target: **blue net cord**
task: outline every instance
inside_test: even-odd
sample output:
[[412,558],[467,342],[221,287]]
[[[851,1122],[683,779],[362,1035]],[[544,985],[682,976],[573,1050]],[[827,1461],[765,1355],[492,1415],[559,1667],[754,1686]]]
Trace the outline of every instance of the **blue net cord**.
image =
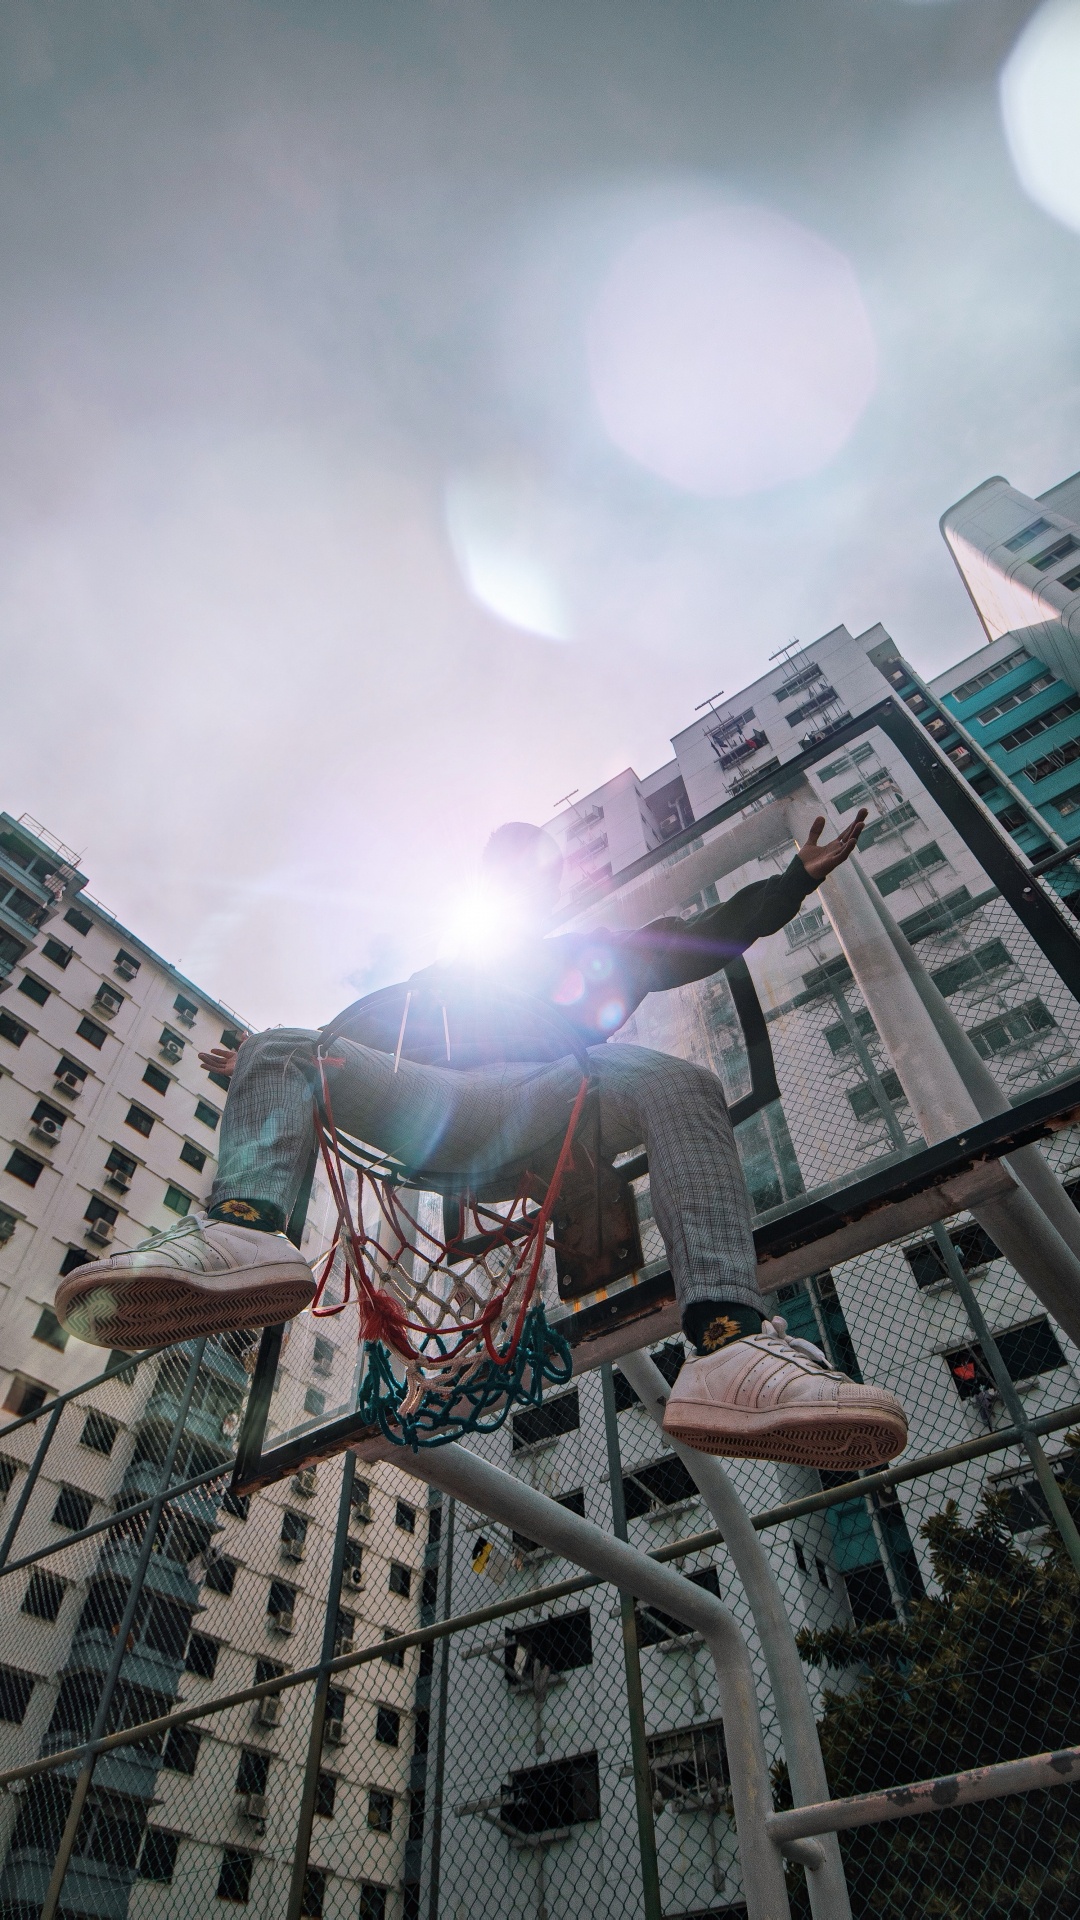
[[445,1388],[425,1395],[412,1414],[399,1413],[408,1388],[395,1375],[388,1350],[379,1342],[366,1342],[364,1366],[358,1391],[357,1411],[392,1444],[417,1449],[456,1441],[471,1433],[492,1433],[499,1429],[516,1406],[540,1406],[546,1385],[564,1385],[573,1375],[572,1351],[564,1338],[548,1324],[543,1305],[537,1302],[528,1311],[516,1350],[499,1364],[489,1360],[458,1383],[455,1391],[448,1395]]

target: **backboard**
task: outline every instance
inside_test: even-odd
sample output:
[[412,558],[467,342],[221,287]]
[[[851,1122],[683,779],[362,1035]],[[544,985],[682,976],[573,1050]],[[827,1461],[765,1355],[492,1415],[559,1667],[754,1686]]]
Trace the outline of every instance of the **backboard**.
[[[857,858],[870,896],[891,920],[1002,1090],[1004,1112],[928,1146],[907,1103],[827,908],[813,895],[786,929],[758,942],[741,962],[703,982],[648,998],[608,1045],[630,1042],[694,1060],[719,1075],[729,1104],[752,1204],[764,1308],[772,1291],[962,1211],[1008,1186],[1002,1155],[1080,1120],[1080,930],[1049,884],[1002,831],[993,814],[897,699],[891,698],[822,731],[796,758],[743,781],[721,806],[613,877],[579,893],[562,926],[627,928],[676,913],[689,925],[712,904],[787,866],[810,811],[823,811],[834,830],[863,805],[870,815]],[[294,1322],[283,1359],[281,1329],[269,1329],[262,1340],[239,1449],[237,1486],[253,1488],[366,1437],[356,1413],[356,1314],[349,1307],[333,1322]],[[642,1258],[637,1270],[592,1291],[559,1282],[553,1257],[544,1262],[547,1317],[571,1344],[577,1372],[664,1338],[678,1327],[671,1277],[649,1205],[647,1161],[630,1154],[622,1165],[637,1198]],[[325,1196],[316,1188],[305,1233],[304,1252],[316,1251],[327,1229]]]

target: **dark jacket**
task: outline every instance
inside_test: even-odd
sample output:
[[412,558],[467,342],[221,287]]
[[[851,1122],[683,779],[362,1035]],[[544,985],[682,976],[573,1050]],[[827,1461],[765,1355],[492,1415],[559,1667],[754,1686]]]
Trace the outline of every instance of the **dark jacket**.
[[428,1064],[466,1068],[509,1060],[543,1062],[607,1040],[625,1023],[647,994],[688,984],[712,975],[762,937],[782,929],[815,887],[797,855],[783,874],[752,884],[688,924],[677,917],[664,917],[636,930],[571,932],[528,941],[489,970],[460,965],[432,967],[354,1003],[324,1029],[325,1041],[342,1036],[392,1055],[401,1043],[402,1057]]

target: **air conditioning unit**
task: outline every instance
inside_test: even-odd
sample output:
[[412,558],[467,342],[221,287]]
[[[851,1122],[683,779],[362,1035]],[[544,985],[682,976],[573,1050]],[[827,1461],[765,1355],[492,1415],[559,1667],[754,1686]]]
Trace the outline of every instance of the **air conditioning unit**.
[[345,1726],[342,1718],[329,1718],[325,1721],[323,1738],[325,1744],[336,1746],[344,1745],[345,1737]]
[[175,1008],[174,1010],[177,1020],[189,1028],[193,1027],[195,1022],[196,1014],[195,1010],[191,1010],[180,1008]]
[[80,1094],[83,1087],[82,1077],[72,1071],[60,1071],[55,1076],[55,1084],[59,1090],[73,1096]]
[[268,1808],[267,1796],[261,1793],[250,1792],[239,1795],[237,1801],[237,1813],[241,1818],[259,1821],[265,1820]]
[[283,1557],[291,1561],[300,1562],[306,1557],[306,1544],[302,1541],[294,1539],[289,1539],[281,1541],[281,1550]]
[[129,1191],[131,1183],[130,1177],[116,1169],[109,1169],[106,1174],[106,1182],[113,1188],[123,1193]]
[[281,1695],[272,1695],[264,1698],[257,1703],[254,1718],[260,1725],[270,1727],[277,1726],[281,1720],[283,1708],[283,1701]]
[[350,1633],[338,1636],[335,1642],[335,1657],[349,1654],[354,1650],[354,1636]]
[[343,1575],[343,1593],[362,1590],[364,1583],[362,1569],[358,1566],[345,1568]]
[[183,1043],[178,1039],[163,1039],[160,1045],[160,1055],[173,1064],[181,1062],[183,1051]]
[[32,1131],[36,1137],[52,1143],[58,1142],[61,1137],[63,1122],[50,1116],[44,1116],[33,1124]]
[[314,1494],[316,1487],[316,1466],[308,1466],[300,1469],[293,1477],[292,1482],[293,1489],[299,1494],[306,1496]]
[[103,1218],[97,1218],[86,1225],[86,1236],[100,1245],[107,1245],[113,1236],[114,1224]]
[[124,957],[118,957],[114,964],[114,970],[126,980],[131,981],[135,979],[139,970],[139,965]]
[[113,990],[107,985],[103,983],[95,995],[94,1004],[98,1011],[108,1017],[113,1015],[123,1007],[123,996]]
[[351,1519],[364,1523],[369,1523],[372,1519],[372,1511],[370,1503],[363,1501],[352,1504],[351,1509]]
[[275,1631],[283,1635],[292,1634],[294,1630],[294,1614],[291,1610],[269,1616],[269,1625]]

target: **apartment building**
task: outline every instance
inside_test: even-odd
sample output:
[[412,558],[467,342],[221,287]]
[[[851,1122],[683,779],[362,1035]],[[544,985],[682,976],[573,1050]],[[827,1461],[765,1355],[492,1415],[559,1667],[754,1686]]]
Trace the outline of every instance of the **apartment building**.
[[[629,901],[649,860],[687,924],[736,888],[780,870],[795,853],[790,836],[716,882],[706,880],[710,838],[692,828],[761,775],[828,741],[850,719],[895,693],[1032,863],[1048,858],[1073,835],[1067,771],[1079,733],[1072,679],[1028,635],[1003,634],[926,685],[880,625],[856,636],[839,626],[732,696],[718,697],[672,740],[674,759],[650,777],[628,770],[583,798],[574,796],[548,825],[565,849],[564,925],[631,913],[602,883],[623,880]],[[448,1823],[440,1864],[440,1910],[494,1918],[509,1886],[515,1910],[558,1915],[588,1886],[615,1885],[622,1837],[634,1827],[617,1609],[586,1595],[555,1604],[502,1634],[479,1634],[447,1676],[449,1722],[467,1712],[485,1734],[486,1764],[448,1744],[440,1755]],[[902,754],[878,731],[820,756],[808,777],[833,822],[869,809],[859,860],[1002,1088],[1015,1100],[1080,1066],[1080,1010]],[[820,903],[811,896],[793,921],[746,956],[771,1043],[780,1096],[736,1128],[753,1209],[762,1220],[804,1191],[829,1190],[920,1138],[905,1097]],[[780,1291],[775,1306],[847,1371],[893,1388],[908,1407],[913,1455],[975,1437],[1003,1418],[988,1370],[935,1241],[925,1231]],[[900,1617],[933,1576],[920,1523],[951,1497],[970,1515],[989,1484],[1003,1491],[1017,1540],[1038,1554],[1046,1518],[1029,1467],[1003,1466],[1001,1455],[952,1469],[937,1482],[805,1518],[762,1535],[795,1630]],[[726,1763],[708,1661],[695,1636],[639,1607],[637,1617],[663,1911],[672,1916],[736,1912],[741,1891],[723,1799]],[[960,1215],[947,1228],[1030,1417],[1080,1399],[1080,1354],[973,1220]],[[478,1446],[501,1466],[608,1528],[612,1511],[600,1378],[590,1374]],[[614,1383],[631,1542],[647,1550],[710,1525],[693,1483],[616,1370]],[[718,1074],[732,1103],[749,1091],[749,1060],[728,982],[723,976],[647,1000],[616,1037],[695,1059]],[[459,1515],[451,1571],[456,1609],[565,1575],[569,1568],[476,1515]],[[729,1468],[747,1507],[760,1513],[827,1483],[827,1475],[736,1461]],[[691,1554],[683,1569],[721,1594],[743,1622],[760,1675],[764,1668],[733,1570],[723,1550]],[[1080,1135],[1060,1133],[1048,1154],[1072,1195],[1080,1194]],[[664,1260],[643,1188],[638,1198],[646,1262]],[[683,1342],[670,1340],[654,1356],[670,1379],[684,1360]],[[1067,1447],[1051,1452],[1058,1474],[1074,1473]],[[1057,890],[1071,907],[1071,868],[1064,862]],[[1067,491],[1048,512],[1057,539]]]
[[[122,1711],[139,1719],[318,1660],[329,1605],[337,1652],[415,1626],[424,1598],[429,1511],[409,1476],[382,1466],[355,1480],[340,1594],[329,1593],[342,1466],[333,1460],[247,1501],[227,1493],[227,1473],[249,1380],[243,1336],[208,1343],[192,1384],[188,1349],[175,1349],[124,1370],[64,1407],[13,1546],[17,1555],[53,1547],[33,1568],[1,1580],[0,1752],[5,1761],[69,1747],[86,1733],[139,1555],[141,1521],[78,1540],[85,1528],[154,1491],[186,1391],[191,1395],[173,1479],[224,1469],[167,1511],[118,1683]],[[65,1334],[50,1307],[57,1276],[110,1249],[130,1246],[201,1204],[211,1183],[227,1083],[198,1067],[198,1050],[233,1042],[246,1023],[165,961],[90,896],[76,856],[37,823],[5,813],[0,816],[0,1390],[5,1426],[100,1373],[110,1356]],[[162,1749],[124,1748],[101,1762],[64,1893],[64,1913],[102,1920],[159,1920],[195,1910],[276,1909],[288,1880],[311,1700],[309,1687],[172,1734]],[[413,1652],[361,1668],[332,1688],[319,1780],[308,1909],[328,1920],[395,1920],[410,1912],[407,1863],[417,1745],[423,1753],[423,1675]],[[0,1914],[25,1920],[40,1911],[75,1774],[72,1769],[40,1780],[0,1809]],[[337,1321],[304,1318],[289,1331],[274,1395],[275,1424],[314,1422],[351,1392],[356,1346]],[[38,1422],[0,1439],[0,1527],[9,1525],[42,1429]],[[303,1248],[316,1258],[330,1234],[329,1195],[316,1183]]]

